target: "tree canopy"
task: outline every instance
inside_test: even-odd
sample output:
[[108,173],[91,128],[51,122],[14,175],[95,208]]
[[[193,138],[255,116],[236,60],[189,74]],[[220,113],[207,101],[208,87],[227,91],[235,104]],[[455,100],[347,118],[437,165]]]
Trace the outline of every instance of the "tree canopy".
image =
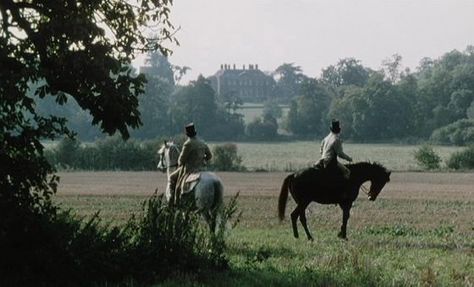
[[[41,186],[41,182],[51,170],[41,157],[42,147],[39,140],[43,138],[53,138],[69,132],[65,125],[66,120],[60,117],[40,115],[37,111],[33,97],[52,97],[60,106],[68,100],[67,94],[83,109],[89,111],[93,118],[92,123],[99,125],[102,131],[111,134],[119,131],[125,138],[129,136],[128,127],[135,128],[141,124],[137,96],[143,92],[145,79],[143,75],[133,76],[130,65],[137,53],[158,50],[165,54],[170,51],[160,43],[164,40],[173,40],[173,27],[168,20],[170,1],[145,0],[135,4],[125,1],[46,1],[21,1],[5,0],[0,2],[0,64],[2,68],[0,72],[0,120],[1,124],[0,137],[2,144],[2,172],[1,176],[2,184],[13,185],[19,188],[28,176],[44,172],[32,186]],[[147,38],[147,27],[159,27],[160,38]],[[14,174],[14,167],[20,158],[24,164],[22,175]],[[32,95],[28,94],[30,87],[35,87]]]
[[[39,226],[55,219],[55,210],[50,201],[51,194],[55,192],[58,181],[56,176],[50,176],[54,171],[43,155],[42,139],[54,139],[72,133],[66,127],[66,118],[41,114],[36,107],[35,99],[50,97],[60,106],[70,99],[92,115],[92,123],[98,125],[102,131],[111,134],[119,131],[124,138],[129,137],[129,128],[136,128],[141,124],[137,97],[143,92],[146,79],[143,75],[134,76],[130,64],[137,54],[158,50],[165,54],[171,52],[163,45],[164,41],[175,41],[169,17],[171,0],[145,0],[134,2],[122,0],[89,0],[27,1],[1,0],[0,5],[0,94],[0,229],[0,251],[1,255],[0,268],[7,266],[12,270],[26,265],[15,265],[15,258],[21,258],[23,254],[37,254],[36,246],[23,239],[39,236],[33,232],[47,232]],[[147,37],[152,26],[160,37]],[[21,276],[21,271],[15,269],[17,276]]]

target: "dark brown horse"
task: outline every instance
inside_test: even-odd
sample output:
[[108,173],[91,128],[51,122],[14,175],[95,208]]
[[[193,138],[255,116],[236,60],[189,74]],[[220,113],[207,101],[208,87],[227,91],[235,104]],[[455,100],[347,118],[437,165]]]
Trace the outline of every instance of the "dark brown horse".
[[360,163],[345,165],[350,169],[351,173],[350,177],[347,181],[338,175],[334,175],[334,171],[311,168],[305,169],[291,174],[286,177],[281,188],[279,199],[278,209],[280,220],[283,220],[289,191],[297,205],[291,214],[291,218],[294,235],[298,239],[297,220],[299,218],[309,240],[313,240],[307,226],[305,211],[308,205],[313,201],[323,204],[338,204],[341,208],[343,212],[343,216],[342,225],[338,237],[346,239],[346,229],[352,205],[359,194],[359,190],[364,182],[370,181],[370,189],[367,194],[370,201],[374,201],[385,185],[390,179],[391,172],[381,165],[376,163],[361,162]]

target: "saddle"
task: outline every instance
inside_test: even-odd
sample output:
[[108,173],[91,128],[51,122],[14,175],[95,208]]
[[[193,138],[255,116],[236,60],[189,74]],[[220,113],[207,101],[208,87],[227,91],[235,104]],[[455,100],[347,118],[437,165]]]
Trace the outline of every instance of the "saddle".
[[196,186],[199,182],[200,178],[200,174],[199,172],[197,173],[192,173],[186,176],[183,181],[182,183],[181,190],[181,194],[186,194],[192,192]]
[[343,173],[342,172],[337,166],[337,162],[332,163],[325,166],[323,162],[319,161],[316,163],[311,167],[310,167],[308,172],[315,174],[319,174],[318,175],[326,180],[327,184],[335,186],[339,186],[344,184],[346,182],[346,178],[345,178]]

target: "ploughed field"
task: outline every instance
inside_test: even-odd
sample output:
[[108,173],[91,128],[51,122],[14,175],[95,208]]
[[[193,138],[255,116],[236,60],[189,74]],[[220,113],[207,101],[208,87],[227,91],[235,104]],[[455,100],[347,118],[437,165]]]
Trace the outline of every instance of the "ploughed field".
[[[369,202],[362,192],[352,209],[348,225],[348,241],[339,240],[336,236],[343,216],[338,206],[312,203],[307,210],[308,224],[315,238],[315,242],[308,242],[299,224],[300,239],[293,238],[288,215],[294,207],[293,200],[289,200],[286,211],[286,219],[281,223],[277,218],[277,202],[281,184],[287,172],[268,172],[236,173],[218,172],[224,183],[226,199],[239,192],[238,205],[242,215],[235,229],[228,231],[228,255],[233,269],[221,274],[212,274],[204,278],[182,277],[164,284],[172,286],[191,285],[191,281],[199,280],[201,284],[219,286],[298,286],[302,285],[321,286],[474,286],[474,175],[470,173],[439,173],[393,172],[391,179],[375,202]],[[56,199],[61,206],[72,209],[80,216],[90,216],[100,209],[100,216],[107,222],[118,224],[127,220],[132,214],[141,212],[141,203],[156,190],[163,192],[167,180],[164,174],[155,172],[72,172],[60,174],[61,182]]]

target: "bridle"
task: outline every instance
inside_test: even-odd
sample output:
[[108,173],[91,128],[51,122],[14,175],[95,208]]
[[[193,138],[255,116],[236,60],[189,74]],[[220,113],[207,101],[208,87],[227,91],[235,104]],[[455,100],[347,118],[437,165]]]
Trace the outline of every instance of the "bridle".
[[368,196],[369,196],[369,194],[370,190],[362,184],[360,189]]

